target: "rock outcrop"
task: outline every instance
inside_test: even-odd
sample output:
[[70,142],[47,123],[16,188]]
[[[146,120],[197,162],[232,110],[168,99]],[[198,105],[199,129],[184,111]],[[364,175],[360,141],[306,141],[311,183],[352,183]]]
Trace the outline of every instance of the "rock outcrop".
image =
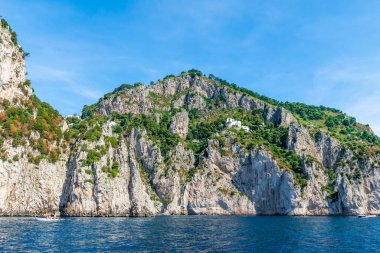
[[2,18],[0,29],[0,94],[0,98],[7,99],[11,101],[15,97],[26,97],[32,94],[31,87],[27,84],[25,84],[26,79],[25,60],[24,62],[25,54],[22,49],[17,43],[16,35],[12,31],[9,25]]
[[179,135],[181,138],[186,139],[188,132],[188,127],[189,121],[188,114],[186,110],[182,110],[174,115],[171,122],[169,129],[172,133]]

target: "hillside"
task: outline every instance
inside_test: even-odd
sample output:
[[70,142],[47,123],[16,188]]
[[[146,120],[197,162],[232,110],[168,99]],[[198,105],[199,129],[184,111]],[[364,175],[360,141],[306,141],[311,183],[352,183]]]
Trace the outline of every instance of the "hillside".
[[[189,213],[296,214],[348,214],[366,212],[377,212],[379,147],[379,139],[368,127],[356,122],[356,120],[335,109],[323,107],[308,106],[300,103],[283,103],[264,97],[211,75],[207,77],[198,71],[192,70],[177,76],[170,76],[148,86],[139,83],[132,85],[124,84],[102,98],[96,104],[84,107],[82,119],[68,119],[73,127],[66,133],[77,140],[75,147],[81,156],[88,158],[77,161],[75,166],[80,169],[83,180],[97,187],[104,184],[102,176],[107,174],[111,182],[120,176],[123,158],[117,155],[127,153],[129,162],[125,167],[137,166],[152,201],[152,214],[164,211],[176,214]],[[249,127],[249,131],[227,126],[227,118],[232,118]],[[81,199],[84,193],[82,188],[78,188]],[[130,150],[118,151],[125,146]],[[91,171],[85,169],[91,164]],[[118,165],[113,168],[114,160]]]
[[33,215],[38,213],[55,212],[71,216],[141,216],[161,214],[227,214],[348,215],[368,213],[380,214],[380,139],[366,126],[336,109],[273,100],[212,75],[206,76],[198,70],[190,70],[177,76],[171,75],[149,85],[138,83],[132,85],[124,84],[107,94],[95,104],[84,107],[81,117],[62,118],[56,110],[33,95],[30,82],[25,79],[25,53],[17,43],[17,37],[6,22],[2,20],[0,51],[1,100],[0,113],[1,152],[0,171],[3,176],[0,183],[0,213],[4,215]]

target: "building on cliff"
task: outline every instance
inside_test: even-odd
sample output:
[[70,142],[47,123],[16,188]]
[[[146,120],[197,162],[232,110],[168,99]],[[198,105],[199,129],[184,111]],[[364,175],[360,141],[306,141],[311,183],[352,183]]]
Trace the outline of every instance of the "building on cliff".
[[227,118],[226,123],[227,123],[227,127],[229,128],[233,127],[237,127],[238,129],[242,129],[246,131],[247,132],[251,131],[250,130],[248,126],[243,126],[241,122],[231,118]]

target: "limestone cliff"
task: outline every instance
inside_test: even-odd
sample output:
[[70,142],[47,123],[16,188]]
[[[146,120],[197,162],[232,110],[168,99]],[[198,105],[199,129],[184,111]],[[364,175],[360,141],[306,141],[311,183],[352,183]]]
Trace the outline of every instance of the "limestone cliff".
[[[333,215],[380,214],[380,140],[368,127],[339,111],[331,108],[311,106],[297,103],[279,102],[225,81],[212,75],[206,76],[199,71],[191,70],[176,76],[169,76],[148,86],[140,83],[132,85],[124,84],[102,98],[96,104],[84,107],[82,117],[69,117],[64,119],[49,105],[38,100],[32,93],[30,82],[25,79],[25,53],[17,43],[15,35],[6,22],[2,21],[0,32],[0,149],[0,215],[31,215],[58,212],[63,215],[74,216],[148,216],[162,214],[236,214]],[[227,126],[226,118],[234,118],[249,127],[249,131]]]
[[[131,176],[125,176],[124,171],[132,172],[138,163],[148,197],[139,193],[148,210],[139,214],[143,215],[160,213],[179,214],[270,214],[313,215],[379,213],[378,137],[362,139],[367,145],[353,150],[332,136],[336,127],[319,127],[311,120],[305,124],[293,104],[282,103],[240,90],[217,79],[190,72],[174,77],[170,77],[149,86],[140,85],[123,85],[101,99],[97,104],[84,108],[85,122],[96,117],[107,121],[103,126],[108,126],[107,135],[118,139],[118,146],[105,145],[114,155],[106,158],[119,160],[120,170],[108,188],[111,192],[120,176],[131,181]],[[305,108],[341,118],[351,130],[366,128],[333,108]],[[249,133],[227,128],[225,122],[227,116],[241,120],[253,130]],[[99,168],[108,164],[100,152],[100,160],[93,164]],[[114,207],[102,212],[98,215],[117,213]],[[125,205],[125,213],[132,214],[130,205]],[[128,162],[122,162],[121,154],[129,156]],[[116,188],[128,189],[130,181]],[[97,176],[109,173],[97,169]],[[69,204],[78,204],[78,199],[74,198]],[[345,135],[337,135],[338,138],[350,138]],[[126,193],[126,200],[131,201],[131,197]],[[361,132],[372,133],[369,129]],[[132,149],[124,149],[124,144]],[[343,133],[343,126],[338,129]],[[95,182],[93,188],[99,187]]]
[[0,98],[5,98],[11,101],[15,97],[24,97],[32,94],[31,89],[27,82],[25,85],[26,77],[25,63],[24,59],[26,54],[23,50],[17,43],[17,39],[16,35],[5,20],[1,18],[0,37]]
[[66,163],[67,157],[62,137],[62,131],[65,127],[65,123],[60,115],[48,105],[38,100],[32,93],[30,83],[25,76],[25,59],[26,54],[17,43],[17,37],[5,20],[1,18],[0,37],[0,176],[0,215],[31,215],[42,213],[59,211],[60,196],[62,191],[66,173]]

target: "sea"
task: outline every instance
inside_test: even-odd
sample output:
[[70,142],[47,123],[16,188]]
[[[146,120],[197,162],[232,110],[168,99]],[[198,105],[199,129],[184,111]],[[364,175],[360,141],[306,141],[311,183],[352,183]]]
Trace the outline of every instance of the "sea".
[[159,216],[143,218],[64,218],[54,221],[47,221],[34,218],[4,217],[0,218],[0,252],[380,252],[380,218],[334,217],[258,216]]

